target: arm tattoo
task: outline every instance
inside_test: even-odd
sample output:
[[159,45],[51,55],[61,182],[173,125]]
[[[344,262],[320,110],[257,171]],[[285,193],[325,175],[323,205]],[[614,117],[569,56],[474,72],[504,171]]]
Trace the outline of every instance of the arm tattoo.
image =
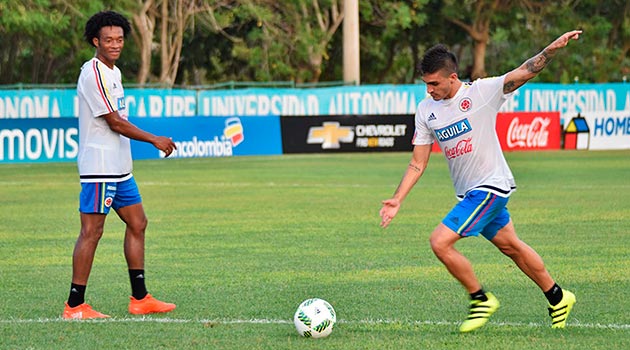
[[418,167],[410,163],[409,162],[409,167],[414,170],[418,172],[422,172],[422,170]]
[[516,83],[513,81],[506,81],[504,84],[503,90],[504,94],[507,94],[513,92],[517,87]]
[[547,48],[535,56],[527,60],[518,70],[526,69],[527,74],[518,74],[511,80],[507,80],[504,82],[503,91],[505,95],[514,91],[536,75],[544,69],[551,60],[554,54],[555,50],[551,50]]
[[550,56],[545,49],[542,52],[535,56],[529,59],[526,63],[527,70],[532,73],[538,74],[551,60]]

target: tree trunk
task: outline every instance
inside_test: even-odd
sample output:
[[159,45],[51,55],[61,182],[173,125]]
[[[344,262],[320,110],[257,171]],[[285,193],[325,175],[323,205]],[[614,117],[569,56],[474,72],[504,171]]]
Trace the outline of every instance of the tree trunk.
[[486,23],[475,23],[476,31],[470,36],[474,39],[473,50],[473,65],[470,78],[471,80],[475,80],[479,78],[483,78],[487,76],[487,73],[485,69],[485,63],[486,49],[488,44],[489,36],[489,24],[487,20]]
[[187,26],[197,10],[197,8],[194,0],[163,0],[161,4],[161,33],[160,37],[161,57],[161,63],[160,82],[172,86],[175,82],[177,75],[183,42],[184,33]]
[[154,2],[151,0],[144,1],[138,0],[138,4],[141,5],[139,11],[133,15],[132,19],[135,26],[135,31],[132,31],[135,40],[139,46],[140,52],[140,66],[137,78],[137,83],[141,84],[145,84],[149,78],[151,67],[152,49],[156,18],[153,10]]

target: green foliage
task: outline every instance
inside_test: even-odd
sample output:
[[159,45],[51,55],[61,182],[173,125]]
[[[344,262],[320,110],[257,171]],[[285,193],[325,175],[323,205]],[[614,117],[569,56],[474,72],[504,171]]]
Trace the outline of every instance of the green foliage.
[[0,0],[0,38],[0,84],[23,83],[75,83],[81,64],[94,55],[93,48],[85,44],[82,37],[86,20],[94,13],[111,8],[112,3],[118,4],[119,8],[124,8],[124,2],[105,0],[101,1],[83,0],[74,1],[44,0],[14,1],[10,0]]
[[[465,79],[472,64],[472,39],[463,29],[446,18],[456,19],[471,25],[476,19],[489,17],[490,35],[485,62],[487,74],[496,75],[509,71],[537,53],[563,32],[576,28],[585,29],[582,39],[554,59],[554,63],[535,79],[540,82],[572,82],[575,76],[582,82],[618,81],[630,74],[630,5],[624,0],[601,1],[591,0],[585,1],[565,0],[546,3],[516,0],[488,1],[396,0],[359,0],[360,21],[361,83],[413,83],[418,79],[416,67],[424,50],[439,42],[445,43],[460,56],[461,77]],[[197,85],[229,81],[337,81],[342,79],[343,37],[342,26],[331,31],[335,2],[328,0],[292,0],[280,2],[261,0],[237,0],[229,1],[203,0],[196,3],[200,9],[213,8],[212,16],[205,10],[196,11],[194,23],[186,32],[176,84]],[[0,84],[29,83],[74,83],[81,64],[93,55],[93,49],[82,42],[84,22],[95,12],[107,9],[118,10],[130,18],[143,3],[132,0],[82,0],[72,1],[52,0],[0,1]],[[138,47],[130,37],[118,65],[129,82],[133,82],[141,66]],[[152,76],[159,77],[159,50],[154,50]],[[156,33],[156,46],[160,36]]]
[[419,54],[424,48],[423,38],[430,15],[426,10],[427,0],[383,1],[372,0],[361,2],[360,9],[361,55],[362,73],[361,80],[365,83],[386,83],[390,82],[405,83],[412,83],[416,78],[416,68]]

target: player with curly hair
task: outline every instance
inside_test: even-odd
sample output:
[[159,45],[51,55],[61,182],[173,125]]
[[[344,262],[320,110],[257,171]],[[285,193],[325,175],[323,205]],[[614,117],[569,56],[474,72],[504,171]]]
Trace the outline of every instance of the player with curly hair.
[[124,241],[124,251],[131,283],[132,294],[128,309],[131,314],[145,314],[157,312],[168,312],[176,308],[175,304],[162,302],[152,297],[147,291],[145,284],[144,257],[145,247],[145,231],[148,221],[144,211],[140,194],[132,173],[132,163],[130,139],[151,143],[168,157],[176,147],[170,138],[151,134],[138,128],[128,121],[120,69],[114,65],[121,54],[125,40],[131,29],[129,22],[124,16],[112,11],[95,13],[86,23],[84,35],[85,40],[95,48],[95,57],[85,63],[82,67],[77,86],[79,105],[79,142],[78,165],[81,187],[79,209],[80,213],[81,229],[74,248],[72,278],[70,293],[63,312],[63,319],[78,319],[105,318],[109,316],[93,310],[85,301],[85,293],[97,246],[103,234],[105,220],[112,207],[126,226]]

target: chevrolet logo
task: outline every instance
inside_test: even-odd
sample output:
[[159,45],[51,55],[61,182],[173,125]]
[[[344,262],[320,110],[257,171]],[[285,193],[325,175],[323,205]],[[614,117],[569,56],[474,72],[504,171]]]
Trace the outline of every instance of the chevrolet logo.
[[341,127],[339,122],[324,122],[321,127],[311,127],[308,134],[307,141],[308,144],[315,144],[322,143],[322,149],[340,149],[340,142],[348,143],[353,142],[354,134],[352,127]]

